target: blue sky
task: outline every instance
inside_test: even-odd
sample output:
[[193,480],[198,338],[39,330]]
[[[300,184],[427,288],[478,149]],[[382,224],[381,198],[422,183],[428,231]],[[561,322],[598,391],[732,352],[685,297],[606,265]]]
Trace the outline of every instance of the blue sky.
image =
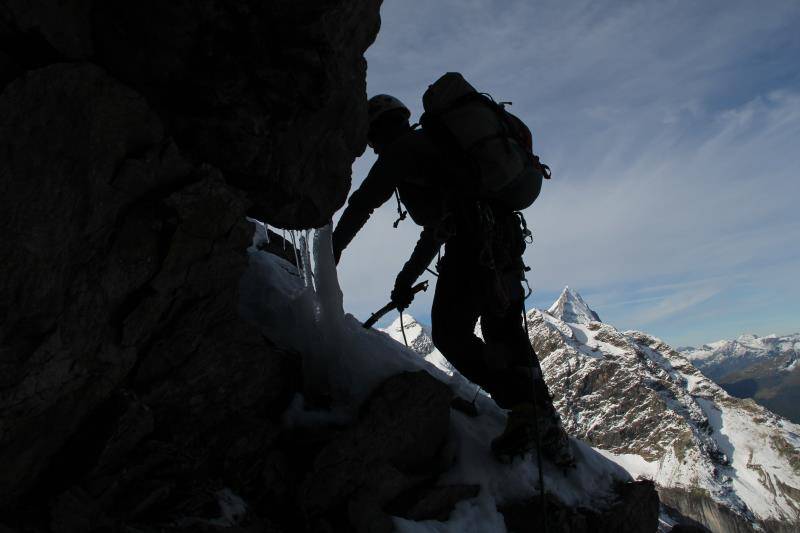
[[[394,93],[419,117],[423,90],[445,71],[461,71],[477,88],[514,103],[512,110],[533,129],[535,151],[553,168],[554,178],[526,214],[536,239],[525,255],[535,290],[527,307],[548,307],[565,285],[576,288],[604,320],[622,329],[642,329],[675,345],[698,344],[747,332],[762,334],[800,332],[800,1],[543,2],[500,0],[388,0],[382,8],[382,29],[368,53],[368,93]],[[386,302],[395,276],[410,253],[419,231],[410,220],[393,230],[394,208],[390,202],[378,211],[345,252],[339,270],[348,311],[363,319]],[[360,183],[375,158],[369,151],[353,165],[353,188]],[[423,321],[428,320],[431,294],[416,300],[410,312]]]

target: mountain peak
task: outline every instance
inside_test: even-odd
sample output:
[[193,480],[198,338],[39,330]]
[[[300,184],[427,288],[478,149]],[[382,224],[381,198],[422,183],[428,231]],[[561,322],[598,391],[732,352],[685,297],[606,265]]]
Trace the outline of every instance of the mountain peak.
[[572,289],[571,290],[567,284],[559,297],[548,310],[549,314],[565,322],[587,324],[593,321],[601,322],[598,315],[587,305],[578,292]]
[[[381,330],[385,332],[392,338],[401,343],[408,342],[409,347],[424,356],[430,353],[433,349],[433,344],[429,328],[424,325],[419,323],[414,317],[409,314],[403,314],[403,325],[401,328],[401,321],[399,316],[387,327]],[[402,332],[405,331],[405,340]]]

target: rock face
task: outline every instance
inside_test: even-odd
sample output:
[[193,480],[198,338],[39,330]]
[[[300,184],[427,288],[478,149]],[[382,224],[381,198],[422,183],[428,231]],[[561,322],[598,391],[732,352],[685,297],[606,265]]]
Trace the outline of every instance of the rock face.
[[[304,486],[303,506],[312,523],[323,522],[310,529],[320,531],[337,523],[336,515],[346,509],[349,521],[359,532],[393,531],[390,516],[382,511],[402,494],[434,481],[436,477],[447,465],[441,454],[448,428],[451,393],[448,387],[425,372],[401,373],[383,382],[364,404],[358,423],[328,443],[315,458],[313,467]],[[475,496],[472,491],[461,497]]]
[[543,517],[546,516],[547,530],[556,533],[581,533],[652,532],[658,530],[659,498],[651,481],[635,481],[617,486],[617,497],[604,512],[599,512],[587,509],[573,509],[565,506],[555,498],[549,498],[545,504],[547,508],[543,514],[540,499],[508,505],[501,508],[509,533],[531,533],[541,531]]
[[[555,317],[549,312],[534,311],[529,314],[530,335],[566,430],[602,450],[635,476],[651,479],[657,484],[664,503],[714,531],[747,531],[758,525],[768,531],[783,531],[799,525],[800,494],[799,427],[750,401],[732,397],[697,370],[686,358],[657,338],[638,331],[621,332],[610,325],[589,319],[588,306],[580,313],[565,313]],[[552,306],[553,313],[562,307]]]
[[5,0],[0,11],[0,29],[5,47],[0,57],[4,84],[33,69],[58,62],[90,61],[144,97],[163,122],[164,128],[188,157],[212,164],[223,172],[227,181],[248,192],[251,214],[278,226],[299,228],[323,225],[346,198],[353,158],[364,149],[366,110],[364,99],[366,64],[362,55],[379,28],[379,0],[362,0],[344,3],[267,1],[183,0],[169,2],[118,0],[68,0],[60,2]]
[[[192,529],[196,520],[222,520],[216,510],[225,508],[230,522],[240,494],[257,495],[265,490],[260,468],[279,437],[275,422],[302,380],[298,356],[278,347],[237,315],[238,289],[253,231],[247,213],[284,227],[309,227],[325,223],[346,198],[351,162],[364,148],[366,115],[364,51],[377,33],[379,0],[361,0],[346,3],[212,0],[165,2],[67,0],[60,2],[5,0],[0,4],[0,138],[4,139],[0,160],[0,265],[0,485],[0,520],[32,530],[79,531],[136,523],[143,532],[155,523]],[[258,508],[249,510],[250,520],[270,521]]]

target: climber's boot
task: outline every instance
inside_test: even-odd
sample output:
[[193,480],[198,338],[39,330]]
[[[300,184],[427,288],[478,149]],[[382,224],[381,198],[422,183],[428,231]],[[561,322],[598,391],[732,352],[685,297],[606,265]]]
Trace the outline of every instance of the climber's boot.
[[491,451],[500,462],[509,463],[516,457],[522,457],[536,448],[536,431],[534,413],[534,407],[532,403],[522,403],[513,407],[508,414],[506,425],[502,433],[491,442]]
[[[538,406],[538,413],[534,410],[533,403],[523,403],[513,407],[508,416],[507,423],[503,433],[492,441],[491,446],[492,452],[498,460],[504,463],[509,463],[516,457],[523,457],[536,448],[537,442],[541,442],[541,451],[544,457],[558,466],[565,469],[575,467],[575,460],[571,451],[569,439],[562,427],[557,414],[552,407]],[[537,439],[537,421],[539,434]]]
[[571,449],[569,438],[562,426],[558,415],[552,407],[549,410],[545,408],[540,410],[539,423],[539,431],[542,449],[542,454],[549,460],[563,469],[575,468],[576,464],[574,456]]

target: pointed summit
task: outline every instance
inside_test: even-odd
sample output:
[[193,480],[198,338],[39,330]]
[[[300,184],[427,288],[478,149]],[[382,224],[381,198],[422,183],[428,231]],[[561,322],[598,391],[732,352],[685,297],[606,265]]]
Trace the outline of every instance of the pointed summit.
[[548,310],[549,314],[565,322],[574,323],[587,324],[592,321],[601,322],[599,317],[584,301],[578,292],[571,290],[567,285],[559,297]]
[[429,328],[417,322],[415,318],[409,314],[405,314],[403,318],[403,328],[401,328],[400,321],[400,317],[396,318],[389,327],[381,329],[397,342],[404,343],[403,334],[403,329],[405,332],[405,337],[410,348],[423,356],[428,355],[434,348]]

